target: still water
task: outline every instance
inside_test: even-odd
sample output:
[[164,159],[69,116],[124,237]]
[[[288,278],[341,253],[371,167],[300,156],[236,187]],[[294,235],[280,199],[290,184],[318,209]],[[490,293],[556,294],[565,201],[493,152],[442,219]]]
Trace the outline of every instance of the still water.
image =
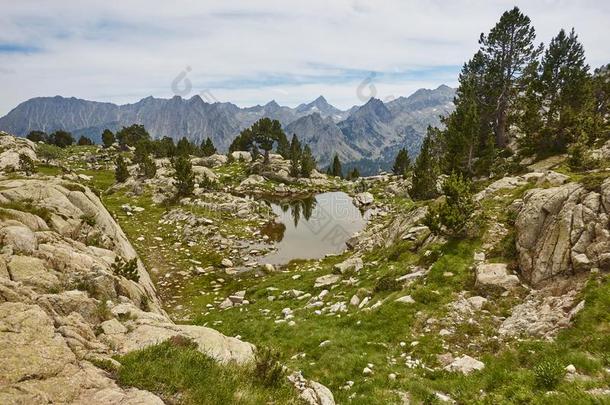
[[327,254],[340,253],[346,248],[345,242],[356,232],[360,231],[366,223],[366,215],[353,205],[351,197],[342,192],[330,192],[316,195],[308,198],[279,202],[270,202],[272,209],[278,217],[275,221],[264,226],[262,232],[277,242],[277,250],[260,259],[262,263],[284,264],[294,259],[311,259],[323,257]]

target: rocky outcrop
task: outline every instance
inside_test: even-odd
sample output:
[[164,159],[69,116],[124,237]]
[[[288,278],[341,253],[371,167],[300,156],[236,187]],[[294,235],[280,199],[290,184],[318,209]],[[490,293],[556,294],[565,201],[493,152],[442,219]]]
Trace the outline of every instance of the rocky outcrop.
[[0,131],[0,170],[9,171],[15,170],[19,168],[19,163],[20,155],[23,154],[29,157],[33,160],[36,160],[35,144],[27,139],[14,137],[4,132]]
[[610,198],[610,179],[606,179],[596,191],[589,191],[577,183],[570,183],[557,187],[528,190],[521,201],[516,203],[518,213],[515,225],[517,236],[516,244],[519,256],[519,263],[523,278],[534,286],[558,276],[568,276],[598,268],[604,270],[610,270],[610,230],[609,226]]
[[[253,360],[254,346],[205,327],[186,325],[175,325],[162,309],[149,275],[125,235],[96,195],[82,185],[57,178],[40,177],[19,179],[6,179],[0,175],[0,360],[0,403],[67,403],[162,404],[161,399],[147,391],[121,388],[97,364],[116,364],[112,356],[143,348],[178,335],[192,339],[202,351],[219,361],[245,363]],[[113,266],[118,256],[125,261],[136,259],[137,277],[127,278]]]

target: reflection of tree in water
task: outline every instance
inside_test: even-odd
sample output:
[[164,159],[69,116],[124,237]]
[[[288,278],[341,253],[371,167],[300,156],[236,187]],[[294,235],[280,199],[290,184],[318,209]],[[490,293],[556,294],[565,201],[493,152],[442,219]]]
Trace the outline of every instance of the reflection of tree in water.
[[283,201],[278,204],[283,213],[290,211],[291,216],[295,227],[297,226],[302,216],[305,220],[309,220],[311,218],[314,209],[316,205],[316,200],[313,196],[305,198]]
[[274,221],[270,221],[264,225],[261,229],[261,234],[268,236],[270,240],[275,242],[279,242],[283,239],[286,228],[285,224],[276,222]]
[[305,220],[309,220],[311,217],[316,204],[316,201],[314,197],[310,197],[291,201],[287,204],[291,209],[291,213],[295,227],[297,226],[300,220],[302,215]]

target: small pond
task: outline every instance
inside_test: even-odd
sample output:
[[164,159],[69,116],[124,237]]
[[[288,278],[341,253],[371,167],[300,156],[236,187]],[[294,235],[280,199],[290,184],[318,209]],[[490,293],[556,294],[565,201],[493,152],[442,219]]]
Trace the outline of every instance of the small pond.
[[346,241],[355,233],[359,231],[364,227],[367,217],[353,204],[350,196],[342,192],[328,192],[306,198],[283,201],[270,202],[273,211],[278,217],[275,221],[264,226],[262,232],[276,242],[277,250],[260,259],[262,263],[279,264],[284,264],[294,259],[310,259],[321,258],[328,254],[334,254],[342,252],[346,247]]

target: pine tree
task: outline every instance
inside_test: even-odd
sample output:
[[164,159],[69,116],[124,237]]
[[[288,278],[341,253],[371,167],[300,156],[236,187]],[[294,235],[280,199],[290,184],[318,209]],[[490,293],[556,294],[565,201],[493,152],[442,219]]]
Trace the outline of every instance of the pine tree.
[[592,93],[593,97],[593,111],[592,134],[591,141],[601,140],[602,141],[610,139],[610,63],[595,70],[591,80]]
[[142,159],[139,164],[139,169],[141,174],[146,178],[154,178],[157,170],[155,162],[150,156],[151,155],[145,155]]
[[91,139],[87,137],[83,136],[81,136],[78,140],[77,145],[82,146],[94,145]]
[[32,130],[26,137],[26,138],[33,142],[47,142],[48,140],[48,136],[45,132],[36,130]]
[[512,10],[504,12],[499,21],[491,30],[488,35],[481,34],[479,42],[485,63],[486,75],[486,89],[490,96],[489,105],[493,106],[493,116],[492,120],[496,146],[504,149],[508,143],[508,137],[506,133],[508,126],[516,119],[515,105],[519,94],[526,86],[524,73],[530,64],[534,63],[542,51],[540,46],[534,45],[535,35],[535,30],[530,24],[530,19],[520,11],[518,7],[514,7]]
[[405,147],[399,150],[397,155],[392,169],[394,174],[403,176],[407,173],[411,166],[411,160]]
[[282,132],[278,134],[277,144],[276,151],[279,154],[285,159],[289,159],[290,157],[290,144],[289,144],[285,133],[282,130]]
[[182,137],[178,142],[176,146],[176,154],[179,156],[188,156],[192,154],[194,149],[192,145],[186,137]]
[[358,179],[360,176],[360,174],[357,168],[355,167],[350,171],[349,171],[347,176],[346,179],[352,181]]
[[176,197],[185,197],[190,195],[194,192],[195,176],[193,172],[191,163],[188,157],[183,155],[179,155],[173,159],[172,164],[174,171],[174,186],[177,188]]
[[129,176],[129,172],[126,163],[124,159],[120,154],[116,160],[115,176],[116,182],[121,183],[126,181]]
[[290,148],[290,158],[292,159],[297,158],[295,159],[299,160],[302,152],[302,149],[301,144],[296,134],[293,134],[291,141]]
[[301,175],[301,156],[303,152],[301,146],[300,142],[296,134],[294,134],[291,140],[290,149],[290,154],[289,152],[291,162],[290,169],[290,175],[296,178]]
[[204,142],[202,142],[201,148],[201,152],[204,157],[208,157],[214,155],[217,151],[212,141],[208,136]]
[[542,119],[543,123],[542,134],[538,147],[538,151],[555,152],[564,152],[568,144],[576,138],[577,128],[585,120],[587,115],[593,113],[593,101],[588,73],[589,67],[585,62],[584,48],[578,41],[578,37],[572,28],[569,35],[562,29],[557,36],[552,39],[541,62],[539,84],[542,103]]
[[481,118],[481,110],[485,110],[484,67],[483,55],[478,51],[473,58],[467,63],[463,67],[459,77],[459,84],[454,101],[456,108],[444,121],[446,128],[442,133],[442,140],[444,149],[443,164],[444,171],[449,173],[456,171],[471,175],[474,171],[474,163],[483,151],[483,137],[489,133],[490,125]]
[[105,129],[102,134],[102,142],[105,148],[109,148],[116,141],[115,136],[113,132],[108,129]]
[[331,165],[331,175],[337,177],[342,177],[342,167],[341,163],[337,154],[335,154]]
[[135,145],[134,155],[133,159],[134,163],[138,163],[142,162],[145,157],[149,155],[152,151],[152,144],[149,140],[145,139],[140,139]]
[[150,134],[148,133],[143,125],[135,124],[128,127],[124,127],[116,133],[116,138],[120,146],[124,150],[129,146],[135,146],[138,141],[142,139],[150,140]]
[[413,168],[412,185],[409,192],[414,199],[423,200],[433,198],[438,195],[436,184],[439,173],[437,158],[434,154],[434,142],[433,137],[435,134],[435,130],[429,127],[428,132],[424,140],[419,154],[416,160]]
[[309,178],[314,168],[315,170],[316,163],[315,159],[309,146],[310,145],[305,145],[301,158],[300,173],[302,177]]

